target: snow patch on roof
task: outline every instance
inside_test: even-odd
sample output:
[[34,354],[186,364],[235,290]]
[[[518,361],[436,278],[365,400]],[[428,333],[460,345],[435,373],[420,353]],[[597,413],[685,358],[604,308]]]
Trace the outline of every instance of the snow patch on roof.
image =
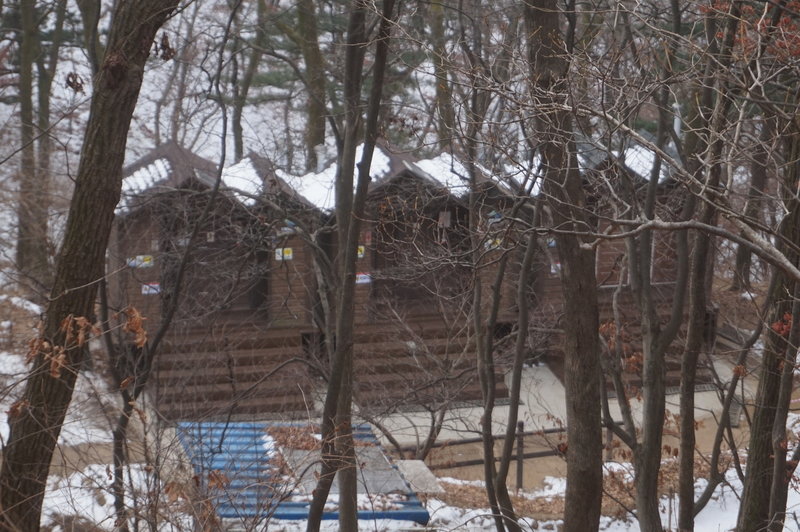
[[[656,156],[654,151],[639,144],[633,144],[625,149],[622,153],[616,152],[612,152],[614,156],[618,157],[623,163],[628,168],[646,180],[649,180],[656,161]],[[667,162],[662,160],[658,181],[662,183],[669,178],[671,172],[670,167]]]
[[164,158],[160,158],[145,166],[137,170],[123,179],[122,190],[123,194],[127,194],[132,195],[140,193],[169,178],[172,169],[168,159]]
[[128,211],[133,205],[135,201],[135,197],[156,186],[168,180],[172,172],[172,166],[167,158],[160,158],[138,169],[131,174],[123,177],[120,202],[117,207],[117,213]]
[[318,173],[313,172],[302,176],[295,176],[279,170],[276,171],[278,177],[284,180],[290,187],[316,207],[322,210],[329,211],[333,209],[335,204],[335,194],[334,190],[336,170],[336,165],[332,165]]
[[[418,161],[409,165],[412,170],[420,171],[433,181],[444,187],[455,196],[462,197],[468,194],[470,186],[469,172],[465,164],[456,157],[448,153],[444,153],[432,158]],[[482,180],[487,180],[506,193],[515,195],[521,192],[537,196],[540,186],[537,181],[535,187],[531,180],[533,175],[525,179],[530,172],[517,166],[507,165],[503,168],[501,174],[493,172],[486,167],[476,163],[475,167]],[[538,171],[539,162],[538,155],[534,163],[533,173]]]
[[459,196],[466,194],[469,190],[469,175],[466,167],[455,157],[452,154],[445,153],[433,158],[418,161],[412,165],[424,173],[435,182],[446,188],[453,194]]
[[247,205],[255,203],[256,199],[261,193],[263,186],[263,181],[257,170],[254,167],[250,158],[246,157],[239,162],[224,169],[222,175],[222,182],[226,188],[231,189],[238,200]]
[[[319,172],[314,172],[301,176],[295,176],[279,170],[275,171],[277,175],[299,194],[319,209],[330,212],[335,206],[335,182],[338,165],[334,163],[326,168]],[[391,171],[391,160],[381,149],[376,147],[374,151],[370,168],[370,174],[373,179],[379,179],[386,176]],[[356,152],[356,162],[360,161],[363,153],[363,145],[359,145]],[[354,178],[354,188],[357,183]]]

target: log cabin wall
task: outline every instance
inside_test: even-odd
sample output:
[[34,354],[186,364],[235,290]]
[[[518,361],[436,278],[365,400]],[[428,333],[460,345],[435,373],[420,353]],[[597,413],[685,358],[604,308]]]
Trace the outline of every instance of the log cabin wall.
[[[364,239],[368,244],[364,258],[371,271],[369,291],[364,287],[362,294],[371,298],[359,317],[355,345],[356,399],[362,407],[374,414],[395,409],[402,404],[454,405],[464,401],[480,401],[481,392],[475,369],[477,357],[469,309],[471,305],[472,270],[463,266],[457,257],[469,252],[469,214],[462,202],[453,197],[444,189],[410,172],[404,172],[371,191],[368,226],[371,234]],[[503,380],[503,372],[496,373],[497,397],[506,397],[508,392]]]
[[190,328],[184,327],[173,330],[156,359],[154,368],[155,386],[151,387],[153,403],[167,419],[224,419],[231,415],[236,418],[291,417],[303,417],[314,408],[313,400],[316,384],[303,360],[303,338],[300,328],[272,328],[264,320],[252,319],[235,322],[221,322],[205,327]]
[[109,253],[109,293],[111,309],[118,311],[128,306],[134,307],[153,325],[161,322],[161,301],[160,297],[162,266],[162,259],[159,249],[159,227],[152,217],[143,213],[125,218],[119,221],[114,231]]
[[157,383],[153,397],[165,416],[171,419],[199,419],[224,417],[231,415],[247,418],[273,415],[302,416],[312,409],[315,384],[305,360],[304,335],[313,330],[311,317],[314,286],[307,245],[299,235],[287,231],[280,225],[259,221],[257,226],[214,227],[213,242],[204,242],[189,273],[190,295],[179,319],[173,326],[167,341],[156,362]]
[[[627,269],[627,245],[624,239],[602,241],[597,247],[596,270],[598,286],[599,320],[604,335],[619,331],[624,353],[622,364],[624,382],[634,389],[641,386],[641,315],[638,304],[631,289]],[[657,313],[664,324],[669,319],[675,294],[676,265],[675,232],[655,232],[653,239],[652,266],[652,289]],[[559,323],[564,317],[557,250],[551,239],[544,262],[551,264],[549,275],[545,277],[535,319],[543,326],[557,328]],[[677,387],[680,382],[680,360],[682,353],[682,331],[666,354],[667,378],[667,387]],[[540,353],[559,376],[563,376],[563,354],[560,346],[562,339],[558,334],[547,338],[548,348]],[[698,384],[711,383],[713,376],[709,368],[703,366],[698,369]],[[616,292],[619,321],[615,322],[613,303]],[[602,232],[608,228],[601,223],[597,231]]]
[[317,298],[313,266],[313,254],[307,242],[296,232],[284,232],[279,229],[269,256],[269,262],[266,311],[268,320],[272,327],[287,328],[307,328],[312,326],[314,300]]
[[357,247],[356,263],[355,310],[355,321],[357,325],[373,322],[376,318],[373,312],[372,302],[375,282],[374,261],[374,249],[372,244],[373,236],[373,225],[368,221],[363,221]]
[[[312,252],[304,238],[262,208],[242,210],[225,195],[202,230],[189,268],[180,312],[155,362],[152,395],[158,408],[169,419],[237,416],[308,415],[318,383],[303,360],[316,359],[321,336],[313,317],[318,298]],[[402,241],[406,246],[394,252],[394,277],[377,275],[376,265],[385,269],[387,261],[380,262],[375,237],[384,221],[379,218],[366,221],[359,242],[356,339],[358,395],[363,404],[397,405],[432,401],[437,403],[480,399],[476,376],[474,342],[464,316],[448,313],[437,294],[460,295],[469,284],[452,260],[453,254],[463,252],[467,212],[438,188],[433,196],[440,203],[418,202],[413,194],[404,196],[416,206],[425,205],[421,216],[399,218],[405,226]],[[198,181],[187,194],[170,194],[165,215],[137,213],[116,242],[117,255],[124,256],[157,245],[147,279],[138,269],[123,272],[120,294],[156,312],[171,293],[174,269],[186,246],[186,232],[202,206],[205,187]],[[376,287],[378,279],[393,287],[388,293],[398,314],[376,313]],[[135,293],[134,280],[160,284],[157,291],[144,295]],[[501,374],[497,374],[499,398],[507,393]],[[423,269],[421,276],[408,271],[411,266]]]
[[[154,405],[170,420],[233,416],[307,415],[315,386],[305,363],[304,335],[311,329],[311,292],[314,288],[310,257],[303,239],[282,226],[282,218],[243,207],[231,194],[222,191],[207,222],[198,231],[184,278],[179,311],[155,360],[149,393]],[[208,180],[197,179],[188,171],[161,177],[154,188],[142,191],[118,220],[111,247],[109,270],[116,273],[113,293],[118,309],[132,303],[147,317],[146,327],[152,334],[160,325],[162,308],[171,300],[177,267],[187,248],[189,235],[208,198]],[[276,247],[293,249],[292,260],[275,261],[274,252]],[[152,154],[132,168],[138,169],[154,158]],[[182,168],[171,160],[161,168]],[[281,287],[273,293],[267,289]]]
[[506,261],[499,287],[498,323],[512,324],[516,321],[518,304],[517,299],[517,287],[520,279],[522,256],[524,252],[523,245],[525,244],[524,229],[506,217],[509,209],[507,205],[483,205],[479,212],[479,251],[480,259],[477,265],[476,275],[481,279],[483,308],[487,311],[494,297],[495,286],[502,262]]
[[[457,261],[458,254],[467,251],[466,228],[468,224],[466,210],[442,186],[436,186],[410,171],[404,171],[370,192],[368,220],[371,228],[366,258],[373,272],[370,299],[370,315],[373,321],[391,319],[398,316],[408,319],[425,318],[440,319],[442,314],[451,312],[446,307],[463,308],[460,300],[452,305],[444,304],[445,300],[462,298],[469,274]],[[452,319],[458,316],[447,316]]]

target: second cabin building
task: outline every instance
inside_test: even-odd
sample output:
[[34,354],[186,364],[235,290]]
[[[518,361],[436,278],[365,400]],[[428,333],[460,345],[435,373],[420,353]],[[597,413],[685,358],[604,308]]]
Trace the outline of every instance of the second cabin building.
[[[178,421],[211,418],[309,415],[320,407],[334,343],[336,241],[333,214],[335,166],[301,177],[285,174],[254,153],[224,170],[172,144],[161,146],[126,169],[121,202],[109,252],[109,307],[113,313],[132,305],[144,315],[151,338],[167,319],[170,323],[167,334],[152,363],[150,397],[164,417]],[[499,398],[508,396],[503,377],[509,362],[518,304],[516,295],[526,234],[516,221],[529,215],[519,204],[518,182],[479,175],[477,192],[470,198],[468,170],[451,155],[416,162],[375,150],[366,214],[357,249],[354,401],[363,414],[374,415],[413,405],[437,408],[481,401],[473,318],[475,283],[480,283],[483,306],[496,291],[500,298],[495,332],[495,386]],[[562,318],[557,250],[541,237],[528,293],[536,315],[532,330],[557,329]],[[602,301],[610,301],[611,287],[619,285],[621,248],[614,244],[600,247],[597,273]],[[557,335],[539,337],[534,331],[528,357],[548,362],[558,375],[561,358]],[[665,241],[658,252],[670,257],[670,244]],[[665,272],[663,280],[667,285],[674,280]],[[635,319],[627,324],[636,336]],[[655,268],[674,263],[658,261]]]

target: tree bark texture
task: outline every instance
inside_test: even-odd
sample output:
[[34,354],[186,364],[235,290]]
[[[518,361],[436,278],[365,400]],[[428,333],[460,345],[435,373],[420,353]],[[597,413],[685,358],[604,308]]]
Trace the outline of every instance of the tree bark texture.
[[[768,178],[769,144],[772,140],[774,135],[773,119],[766,117],[761,123],[761,129],[758,140],[753,147],[753,153],[750,168],[750,181],[747,189],[746,202],[744,208],[744,217],[748,222],[756,224],[761,222],[765,188]],[[739,245],[736,252],[733,282],[731,286],[731,291],[751,290],[752,251],[746,246]]]
[[448,64],[446,56],[445,21],[444,0],[440,2],[434,2],[430,3],[431,23],[431,35],[432,57],[436,82],[436,93],[437,135],[440,147],[445,148],[450,144],[455,132],[455,113],[453,105]]
[[10,419],[10,437],[4,449],[0,482],[0,528],[11,530],[39,531],[40,514],[50,462],[72,394],[77,376],[86,357],[87,343],[80,337],[90,333],[80,317],[92,322],[98,283],[104,275],[105,253],[116,205],[120,197],[121,179],[128,130],[140,89],[144,67],[156,32],[175,8],[178,0],[140,0],[120,3],[113,17],[106,55],[96,81],[87,128],[63,242],[57,261],[54,283],[40,338],[33,351],[33,365],[23,395]]
[[355,195],[353,189],[357,146],[362,114],[362,86],[365,51],[367,45],[366,18],[371,6],[364,0],[356,0],[350,15],[345,62],[345,85],[344,89],[345,115],[344,143],[340,156],[335,187],[338,254],[336,263],[338,285],[335,289],[338,296],[334,358],[321,420],[322,444],[321,448],[322,460],[320,476],[310,506],[307,528],[309,532],[319,530],[323,510],[335,475],[340,474],[340,501],[339,524],[342,531],[355,531],[358,527],[356,504],[356,476],[357,472],[353,449],[350,411],[351,407],[353,377],[352,373],[357,247],[360,230],[360,222],[364,217],[371,162],[378,130],[378,116],[382,95],[395,0],[384,1],[377,38],[372,86],[368,102],[364,130],[364,147],[358,167]]
[[[238,162],[244,157],[244,137],[242,119],[249,92],[258,69],[264,50],[267,46],[267,35],[266,30],[268,9],[265,0],[257,0],[256,36],[239,83],[235,84],[233,88],[234,93],[232,119],[232,131],[234,139],[234,160]],[[245,52],[241,53],[244,61]]]
[[[694,517],[694,457],[696,441],[695,429],[695,403],[694,399],[696,378],[696,370],[700,355],[703,349],[706,329],[706,317],[708,285],[706,279],[709,263],[710,235],[697,232],[693,249],[689,287],[689,316],[686,346],[681,363],[680,406],[679,481],[678,491],[679,503],[678,525],[681,532],[693,531]],[[704,207],[703,220],[710,219],[714,209],[707,203]]]
[[[780,427],[776,426],[779,410],[787,410],[790,394],[781,393],[781,376],[785,368],[788,351],[798,349],[789,340],[794,319],[793,312],[794,303],[792,296],[796,294],[796,282],[776,270],[773,275],[779,276],[771,295],[774,299],[773,309],[767,321],[768,327],[761,368],[748,450],[747,472],[739,512],[737,531],[752,532],[767,529],[769,523],[776,518],[781,525],[783,518],[775,514],[785,511],[771,504],[775,460],[786,460],[785,449],[775,455],[775,441],[785,439],[785,419]],[[781,223],[778,240],[780,249],[795,266],[800,262],[797,246],[800,242],[800,201],[790,191],[796,190],[799,175],[794,162],[785,170],[788,174],[784,180],[784,193],[792,194],[787,199],[788,213]],[[800,135],[796,132],[786,141],[791,161],[795,161],[800,149]],[[781,434],[777,439],[774,434]]]
[[22,27],[19,57],[19,103],[21,127],[21,161],[19,177],[17,252],[16,256],[17,266],[29,288],[29,297],[43,303],[45,287],[49,285],[48,275],[49,271],[47,238],[48,214],[47,175],[37,167],[34,122],[34,106],[33,73],[38,56],[41,52],[35,0],[22,0],[19,5],[20,22]]
[[305,137],[306,151],[306,171],[315,171],[318,163],[316,147],[325,143],[325,124],[327,117],[326,99],[325,95],[326,87],[326,77],[324,60],[320,49],[316,10],[314,0],[298,0],[298,33],[301,41],[300,45],[306,70],[306,77],[308,93],[308,106]]
[[[581,238],[575,234],[557,233],[556,242],[562,266],[562,285],[564,296],[564,343],[568,449],[567,454],[567,485],[565,501],[564,531],[569,532],[586,532],[598,530],[602,492],[602,438],[600,408],[600,372],[597,289],[595,275],[595,250],[581,246]],[[525,5],[525,14],[532,85],[533,102],[536,107],[536,133],[539,137],[545,178],[543,188],[549,202],[555,227],[578,233],[588,231],[585,197],[575,152],[572,146],[572,115],[560,108],[568,67],[560,31],[558,3],[553,0],[535,0]]]

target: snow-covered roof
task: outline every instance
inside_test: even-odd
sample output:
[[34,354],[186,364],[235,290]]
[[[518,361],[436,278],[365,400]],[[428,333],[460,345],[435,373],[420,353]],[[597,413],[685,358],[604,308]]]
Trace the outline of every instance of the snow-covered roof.
[[450,153],[444,153],[435,157],[418,161],[414,163],[407,163],[407,166],[413,171],[420,172],[430,179],[434,182],[446,188],[452,194],[458,196],[464,196],[469,190],[469,175],[467,169],[461,161]]
[[[323,211],[332,211],[335,205],[335,184],[337,165],[334,163],[319,172],[313,172],[300,176],[295,176],[276,169],[276,175],[301,196],[314,206]],[[374,151],[369,174],[376,180],[387,176],[391,171],[391,158],[377,146]],[[357,148],[356,161],[360,161],[363,151],[363,144]],[[357,182],[354,178],[354,187]]]
[[[454,196],[463,197],[469,192],[470,184],[469,173],[465,164],[457,157],[449,153],[444,153],[435,157],[418,161],[414,163],[406,163],[409,169],[422,174],[434,182],[444,187]],[[476,164],[480,181],[491,184],[504,193],[513,196],[521,193],[529,193],[534,196],[538,194],[540,186],[539,179],[532,185],[530,181],[533,176],[526,179],[526,175],[535,174],[538,170],[540,164],[538,155],[534,161],[532,170],[513,165],[505,165],[500,172],[494,172],[482,165]]]
[[236,198],[244,204],[249,205],[254,204],[257,197],[261,194],[263,187],[263,180],[254,166],[250,157],[245,157],[239,162],[224,169],[222,175],[222,183],[226,188],[231,190]]
[[147,191],[160,188],[167,189],[174,189],[183,185],[187,179],[193,179],[207,186],[213,184],[216,171],[216,165],[210,161],[198,156],[173,142],[169,142],[158,146],[146,155],[124,168],[120,202],[117,208],[118,214],[129,211],[136,206],[136,198]]
[[[335,182],[338,166],[334,161],[321,171],[298,176],[273,168],[269,162],[252,153],[240,161],[225,168],[222,173],[222,187],[244,205],[252,205],[267,192],[283,192],[296,195],[311,207],[327,213],[335,208]],[[443,188],[456,197],[464,197],[469,191],[469,173],[466,165],[455,155],[446,153],[414,162],[390,155],[379,147],[375,147],[369,172],[375,184],[398,174],[403,168]],[[123,181],[123,196],[119,210],[123,211],[131,209],[135,197],[148,190],[161,186],[178,187],[190,174],[208,187],[214,183],[207,171],[189,166],[191,173],[177,169],[171,159],[165,156],[151,157],[131,167],[132,171]],[[511,166],[500,174],[494,174],[482,166],[477,164],[480,181],[491,183],[510,195],[518,194],[522,187],[521,174],[531,174]],[[356,160],[360,161],[364,149],[362,145],[357,148]],[[538,193],[538,186],[532,193]]]
[[170,177],[172,170],[169,160],[165,158],[158,158],[151,163],[141,167],[130,175],[125,177],[122,184],[122,191],[123,195],[135,195],[143,192],[166,180]]
[[[613,152],[614,155],[628,168],[644,179],[649,180],[656,161],[656,156],[653,150],[639,144],[632,144],[621,152]],[[659,183],[664,183],[672,174],[671,167],[664,161],[662,161],[658,179]]]

